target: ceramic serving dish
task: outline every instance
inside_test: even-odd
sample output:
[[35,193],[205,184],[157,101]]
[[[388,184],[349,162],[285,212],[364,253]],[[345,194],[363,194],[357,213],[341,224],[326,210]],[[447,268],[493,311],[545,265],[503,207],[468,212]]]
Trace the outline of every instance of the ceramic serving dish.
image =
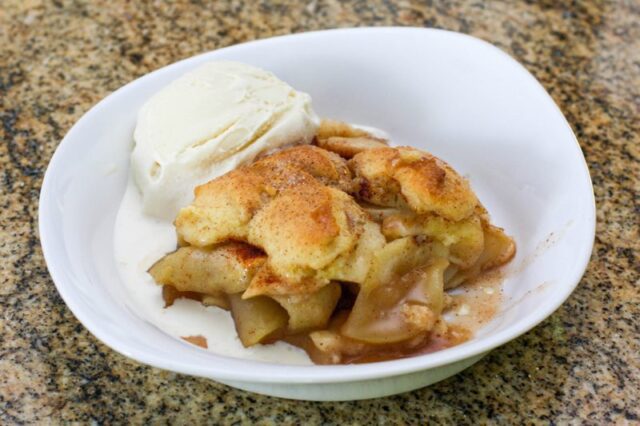
[[[565,301],[581,278],[590,257],[595,231],[595,210],[592,186],[583,155],[565,118],[541,85],[516,61],[492,45],[469,36],[439,30],[410,28],[364,28],[307,33],[256,41],[210,52],[172,64],[135,80],[102,100],[81,118],[61,142],[47,170],[40,199],[40,238],[50,272],[59,292],[73,313],[96,337],[115,350],[142,363],[182,373],[205,377],[242,389],[282,397],[313,400],[340,400],[372,398],[415,389],[448,377],[473,364],[491,350],[523,334],[545,319]],[[518,254],[505,271],[504,298],[498,314],[468,342],[439,352],[405,359],[370,364],[329,366],[290,366],[235,359],[208,352],[167,335],[143,319],[128,305],[128,295],[117,271],[113,251],[114,222],[127,179],[137,113],[144,101],[172,80],[207,61],[219,59],[237,60],[268,69],[297,89],[310,93],[318,115],[378,127],[388,132],[395,143],[423,148],[446,160],[469,179],[497,225],[504,227],[517,241]]]

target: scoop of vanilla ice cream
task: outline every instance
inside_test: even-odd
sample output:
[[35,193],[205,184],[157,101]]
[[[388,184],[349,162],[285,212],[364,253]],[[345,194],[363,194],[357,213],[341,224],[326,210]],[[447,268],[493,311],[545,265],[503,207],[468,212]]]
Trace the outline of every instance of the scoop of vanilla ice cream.
[[132,168],[135,181],[142,193],[144,213],[166,219],[173,219],[179,210],[193,201],[193,188],[252,160],[263,151],[289,144],[311,142],[320,121],[312,109],[310,95],[295,90],[269,72],[241,63],[219,61],[205,64],[174,81],[146,102],[140,111],[134,134],[135,145],[132,155]]

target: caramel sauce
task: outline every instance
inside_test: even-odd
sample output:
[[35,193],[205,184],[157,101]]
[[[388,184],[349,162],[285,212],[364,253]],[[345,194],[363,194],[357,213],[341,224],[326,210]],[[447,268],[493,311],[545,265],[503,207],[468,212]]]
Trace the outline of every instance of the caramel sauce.
[[315,364],[325,365],[336,364],[355,364],[386,361],[405,358],[432,353],[457,345],[466,341],[471,337],[471,332],[461,327],[449,326],[446,332],[434,332],[419,336],[407,342],[385,345],[376,345],[359,342],[344,337],[340,337],[344,343],[346,352],[353,348],[359,353],[344,353],[339,355],[319,350],[308,334],[303,334],[286,336],[283,340],[304,350]]
[[162,296],[165,303],[165,308],[169,307],[173,305],[176,299],[182,298],[186,298],[192,300],[198,301],[202,302],[203,294],[197,292],[185,291],[187,292],[177,290],[176,288],[170,285],[164,285],[162,288]]
[[[339,345],[331,351],[321,351],[310,336],[312,332],[290,335],[285,329],[281,329],[264,339],[262,343],[267,344],[282,340],[305,351],[314,363],[323,365],[338,364],[354,364],[386,361],[428,354],[452,347],[469,340],[477,330],[489,321],[496,314],[502,298],[501,283],[504,275],[499,268],[484,272],[475,279],[448,292],[450,299],[444,312],[446,320],[442,320],[429,332],[404,341],[391,344],[374,344],[362,342],[343,336],[340,330],[352,309],[357,290],[344,283],[342,295],[326,331],[332,332]],[[205,295],[193,292],[181,292],[170,286],[163,286],[163,297],[167,306],[171,306],[178,297],[201,301]],[[207,348],[206,338],[199,336],[182,336],[184,340],[201,347]]]
[[197,336],[182,336],[181,338],[186,341],[192,344],[200,347],[206,349],[208,349],[208,345],[207,340],[206,338],[200,335],[195,335]]
[[340,328],[346,320],[349,314],[349,310],[341,310],[334,315],[329,325],[328,330],[334,333],[339,342],[338,352],[327,352],[320,350],[308,333],[284,336],[283,340],[304,350],[314,363],[323,365],[332,364],[354,364],[385,361],[410,357],[431,353],[457,345],[467,340],[472,336],[470,332],[462,327],[442,323],[429,333],[422,334],[406,341],[390,344],[370,344],[354,340],[339,334]]
[[[343,284],[343,291],[328,326],[324,331],[330,332],[336,345],[329,350],[323,351],[313,341],[311,335],[314,331],[298,334],[288,334],[285,328],[276,330],[273,334],[263,339],[262,343],[267,344],[282,340],[305,351],[314,363],[323,365],[332,364],[354,364],[386,361],[428,354],[452,347],[469,340],[477,330],[493,318],[497,311],[502,300],[501,283],[504,277],[501,269],[493,269],[483,273],[475,279],[447,292],[449,300],[443,312],[444,316],[430,332],[421,334],[404,341],[388,344],[375,344],[362,342],[342,335],[341,329],[350,313],[358,291],[357,286]],[[186,298],[202,302],[207,295],[194,292],[182,292],[169,285],[164,285],[162,295],[167,307],[171,306],[177,298]],[[208,348],[206,339],[202,336],[182,336],[185,341],[204,348]]]
[[383,348],[373,348],[373,352],[355,356],[347,356],[343,358],[341,364],[352,364],[387,361],[411,357],[432,353],[451,347],[455,346],[467,340],[471,337],[471,333],[467,330],[461,327],[449,326],[445,333],[429,333],[422,338],[419,344],[414,347],[408,347],[402,344],[394,345],[389,345]]
[[[447,315],[445,331],[433,331],[422,338],[416,346],[409,346],[404,342],[394,345],[387,345],[383,346],[371,345],[371,350],[359,355],[342,357],[340,364],[349,364],[386,361],[428,354],[458,345],[467,341],[483,326],[489,322],[497,313],[503,298],[501,284],[504,278],[504,273],[499,267],[484,272],[475,279],[456,288],[448,293],[451,297],[451,301],[445,311]],[[303,347],[314,362],[320,363],[324,360]]]
[[500,269],[493,269],[485,272],[470,282],[463,284],[448,292],[451,297],[451,302],[447,307],[444,313],[448,323],[453,326],[468,330],[471,335],[490,321],[494,317],[498,310],[503,298],[503,294],[501,284],[504,278],[504,272]]

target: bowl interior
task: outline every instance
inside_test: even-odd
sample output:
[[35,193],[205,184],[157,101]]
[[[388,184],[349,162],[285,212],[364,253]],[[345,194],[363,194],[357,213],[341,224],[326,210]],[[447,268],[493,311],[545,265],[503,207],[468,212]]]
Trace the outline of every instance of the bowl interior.
[[[62,142],[49,167],[41,195],[40,232],[47,263],[59,291],[78,319],[101,340],[125,355],[162,368],[226,380],[275,381],[341,381],[378,377],[435,367],[482,353],[519,335],[545,318],[565,300],[580,279],[589,258],[594,235],[594,200],[585,160],[565,119],[546,92],[524,68],[493,46],[470,37],[438,30],[382,28],[326,31],[259,41],[211,52],[173,64],[130,83],[100,102],[75,125]],[[117,273],[113,252],[113,226],[126,181],[137,111],[152,94],[188,70],[214,58],[236,60],[267,68],[296,88],[310,93],[319,115],[377,127],[388,132],[395,143],[415,146],[441,157],[470,179],[473,187],[496,223],[517,239],[518,255],[508,268],[504,284],[505,299],[499,314],[468,343],[433,354],[375,365],[341,366],[283,366],[222,357],[173,339],[144,320],[128,306],[126,290]]]

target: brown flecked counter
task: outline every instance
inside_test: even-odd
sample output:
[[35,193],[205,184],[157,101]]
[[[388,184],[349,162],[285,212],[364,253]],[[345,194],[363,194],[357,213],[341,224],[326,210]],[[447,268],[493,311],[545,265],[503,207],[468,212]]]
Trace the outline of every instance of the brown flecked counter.
[[[589,424],[640,423],[640,3],[632,1],[592,2],[370,1],[230,2],[110,2],[3,0],[0,5],[0,316],[0,424],[27,422],[182,423],[286,424],[291,423],[361,424],[408,423],[479,424],[564,423],[577,419]],[[148,72],[194,54],[253,39],[320,29],[370,25],[402,25],[444,28],[477,36],[509,52],[539,79],[565,113],[580,142],[592,175],[598,210],[597,240],[589,267],[577,290],[555,314],[529,333],[496,350],[465,372],[425,389],[387,398],[356,402],[326,403],[289,401],[241,392],[215,382],[154,369],[127,359],[97,341],[73,316],[58,294],[48,274],[39,244],[37,228],[38,196],[45,168],[58,143],[76,120],[109,92]]]

